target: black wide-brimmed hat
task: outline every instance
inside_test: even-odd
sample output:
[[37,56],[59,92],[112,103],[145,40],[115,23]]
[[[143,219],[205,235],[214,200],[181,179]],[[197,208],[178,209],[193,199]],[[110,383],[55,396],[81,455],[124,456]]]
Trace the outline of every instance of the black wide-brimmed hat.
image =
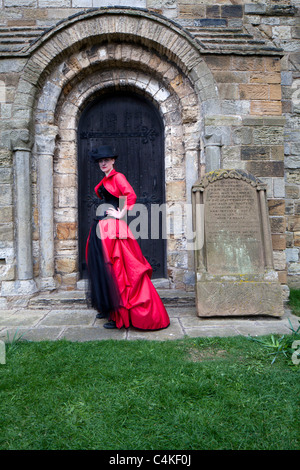
[[118,157],[114,151],[113,150],[111,146],[107,145],[103,145],[99,147],[94,149],[89,152],[89,156],[94,160],[96,161],[101,159],[104,158],[112,158],[116,159]]

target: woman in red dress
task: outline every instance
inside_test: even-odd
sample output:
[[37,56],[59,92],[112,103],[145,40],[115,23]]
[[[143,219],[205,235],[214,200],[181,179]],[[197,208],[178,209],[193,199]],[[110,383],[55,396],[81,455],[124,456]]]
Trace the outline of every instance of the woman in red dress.
[[[95,188],[96,195],[100,198],[100,209],[101,215],[95,219],[90,231],[86,247],[86,255],[89,277],[91,306],[98,311],[97,318],[108,318],[109,322],[104,324],[104,328],[119,328],[132,326],[139,329],[154,330],[165,328],[170,324],[169,316],[156,290],[151,281],[152,269],[150,265],[144,257],[138,244],[126,222],[122,220],[128,210],[132,209],[136,201],[136,194],[124,175],[116,171],[113,167],[116,157],[110,146],[102,146],[90,154],[93,159],[97,161],[105,176]],[[120,209],[119,205],[122,199],[125,205]]]

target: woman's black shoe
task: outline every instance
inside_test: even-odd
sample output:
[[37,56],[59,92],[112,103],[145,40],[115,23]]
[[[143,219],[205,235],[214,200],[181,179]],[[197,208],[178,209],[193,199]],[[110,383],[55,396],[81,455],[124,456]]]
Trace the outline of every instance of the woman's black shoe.
[[100,319],[107,318],[105,314],[101,313],[98,313],[96,316],[97,319]]
[[103,325],[105,327],[103,328],[112,329],[116,328],[116,322],[112,320],[108,322]]

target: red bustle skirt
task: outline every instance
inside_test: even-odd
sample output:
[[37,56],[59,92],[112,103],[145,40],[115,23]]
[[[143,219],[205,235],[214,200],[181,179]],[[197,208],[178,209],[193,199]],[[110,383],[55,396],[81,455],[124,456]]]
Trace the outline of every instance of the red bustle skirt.
[[165,328],[171,323],[167,312],[156,290],[151,281],[152,272],[152,268],[143,255],[141,250],[131,231],[125,221],[111,218],[106,218],[98,222],[98,240],[102,245],[103,252],[105,261],[112,271],[119,293],[121,301],[117,310],[113,310],[110,314],[110,318],[116,322],[117,328],[132,326],[139,329],[148,330],[155,330]]

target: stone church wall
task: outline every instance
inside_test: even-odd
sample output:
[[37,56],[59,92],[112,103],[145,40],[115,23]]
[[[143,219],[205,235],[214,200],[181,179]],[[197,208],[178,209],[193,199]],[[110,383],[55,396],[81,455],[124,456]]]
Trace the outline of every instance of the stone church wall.
[[[36,106],[36,89],[26,87],[26,81],[20,82],[28,58],[21,52],[59,23],[94,9],[116,6],[145,9],[149,14],[160,16],[175,24],[202,46],[202,57],[215,82],[218,96],[218,106],[214,98],[216,92],[207,72],[196,78],[196,71],[191,71],[189,80],[184,72],[175,67],[163,81],[168,91],[174,98],[171,108],[177,100],[181,100],[181,117],[185,127],[178,129],[179,135],[168,155],[166,172],[170,198],[184,200],[186,178],[191,178],[182,159],[180,164],[173,166],[171,158],[182,141],[182,131],[186,136],[186,149],[192,162],[197,161],[196,146],[188,147],[198,113],[190,80],[201,81],[202,117],[198,175],[217,168],[242,168],[260,178],[268,187],[268,199],[275,267],[282,285],[300,287],[300,174],[299,152],[300,146],[299,118],[300,108],[300,86],[299,5],[296,1],[240,2],[231,3],[190,0],[159,1],[155,0],[116,0],[111,2],[102,0],[0,0],[0,134],[1,138],[0,161],[0,278],[6,285],[18,278],[17,263],[16,231],[21,229],[14,222],[20,210],[16,201],[22,197],[22,180],[16,180],[15,167],[20,164],[12,152],[13,148],[28,149],[30,137],[24,124],[30,119],[28,108]],[[66,288],[75,288],[77,283],[76,248],[77,232],[76,215],[76,168],[72,138],[66,137],[59,142],[54,157],[53,189],[56,279]],[[31,183],[33,258],[33,277],[38,277],[41,271],[40,258],[38,155],[40,151],[34,143],[30,172]],[[192,260],[172,242],[170,260],[173,264],[172,276],[175,287],[191,286]],[[121,61],[118,50],[114,51],[110,60],[116,65],[127,61],[127,81],[132,81],[133,65],[128,66],[134,55],[124,49]],[[58,82],[58,70],[63,61],[59,59],[59,47],[57,44],[57,58],[47,84],[54,90]],[[154,59],[154,54],[151,59],[165,72],[163,57]],[[75,119],[74,100],[61,106],[69,106],[73,120]],[[40,119],[55,94],[49,93],[46,108],[40,107]],[[52,122],[61,127],[64,136],[68,131],[66,123]],[[48,80],[45,76],[39,85],[39,97]],[[167,145],[173,138],[170,124],[168,128]],[[138,65],[139,69],[146,65],[141,58]],[[150,43],[145,39],[143,46],[146,50]],[[165,100],[161,90],[160,105]],[[65,95],[75,91],[64,89]],[[73,62],[70,66],[70,74],[75,66]],[[141,56],[136,45],[137,58]],[[36,125],[43,125],[41,119]]]

